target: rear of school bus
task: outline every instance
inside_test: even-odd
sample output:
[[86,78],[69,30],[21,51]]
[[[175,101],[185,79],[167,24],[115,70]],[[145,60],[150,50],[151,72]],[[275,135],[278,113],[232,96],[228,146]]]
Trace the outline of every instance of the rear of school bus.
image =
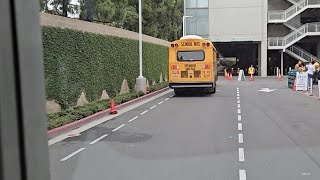
[[172,42],[169,46],[169,87],[173,89],[176,94],[180,94],[194,90],[200,90],[209,93],[215,93],[216,89],[217,73],[217,61],[216,63],[217,56],[216,51],[212,43],[197,36],[185,36],[179,40]]

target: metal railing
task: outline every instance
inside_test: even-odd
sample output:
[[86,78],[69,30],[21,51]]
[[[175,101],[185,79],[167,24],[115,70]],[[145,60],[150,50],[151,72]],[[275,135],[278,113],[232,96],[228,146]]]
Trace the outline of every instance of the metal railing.
[[289,18],[294,15],[298,12],[304,8],[309,5],[320,5],[320,0],[301,0],[286,10],[274,11],[269,11],[268,14],[268,20],[277,20],[284,21],[288,19],[286,18]]
[[300,57],[306,61],[309,62],[313,60],[315,60],[319,62],[320,60],[320,59],[313,55],[301,48],[297,46],[292,46],[286,49],[286,51],[288,51]]
[[269,37],[268,40],[268,46],[271,47],[280,47],[283,49],[284,49],[291,45],[300,40],[299,38],[305,35],[307,35],[307,33],[320,33],[320,22],[316,22],[318,23],[309,23],[305,24],[299,28],[295,31],[291,32],[291,33],[284,37]]

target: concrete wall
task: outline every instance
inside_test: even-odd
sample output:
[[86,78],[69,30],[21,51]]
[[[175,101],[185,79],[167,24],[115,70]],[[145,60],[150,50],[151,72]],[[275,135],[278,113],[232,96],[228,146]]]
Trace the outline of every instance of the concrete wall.
[[210,39],[215,42],[245,41],[261,41],[262,39],[263,23],[267,23],[263,21],[263,16],[268,14],[263,14],[263,0],[209,0],[209,31]]
[[289,28],[282,24],[268,24],[268,37],[282,37],[287,35],[291,32]]
[[269,11],[278,10],[285,10],[292,6],[292,5],[294,5],[289,2],[285,0],[267,0],[268,2],[268,9]]
[[[70,29],[77,30],[94,33],[104,35],[120,37],[138,40],[138,33],[121,29],[100,24],[92,23],[84,21],[73,19],[63,17],[44,13],[40,13],[40,24],[43,26],[50,26]],[[143,41],[161,45],[168,46],[170,42],[156,38],[150,36],[144,35],[143,37]]]

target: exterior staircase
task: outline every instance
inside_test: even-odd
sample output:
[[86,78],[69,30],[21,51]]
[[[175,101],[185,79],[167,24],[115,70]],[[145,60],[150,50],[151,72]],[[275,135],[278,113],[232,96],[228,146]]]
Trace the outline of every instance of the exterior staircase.
[[285,50],[286,53],[291,56],[295,58],[304,62],[309,62],[313,60],[315,60],[319,62],[320,62],[320,59],[306,51],[301,48],[297,46],[294,46],[294,45],[290,47]]
[[300,0],[302,1],[294,0],[288,0],[288,1],[293,3],[293,6],[292,6],[286,10],[274,11],[269,11],[268,14],[268,22],[271,23],[283,23],[287,22],[296,16],[304,11],[309,8],[320,8],[320,0]]
[[291,46],[302,39],[307,36],[320,36],[320,22],[315,22],[317,23],[308,23],[303,25],[294,31],[288,34],[287,36],[283,37],[269,37],[268,40],[268,49],[282,49],[284,50]]

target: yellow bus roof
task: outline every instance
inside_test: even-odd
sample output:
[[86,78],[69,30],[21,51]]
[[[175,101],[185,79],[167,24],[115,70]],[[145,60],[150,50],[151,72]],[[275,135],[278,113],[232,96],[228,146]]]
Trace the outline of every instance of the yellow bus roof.
[[199,39],[203,40],[203,38],[199,36],[195,35],[186,35],[188,36],[184,36],[180,38],[180,40],[193,39]]

